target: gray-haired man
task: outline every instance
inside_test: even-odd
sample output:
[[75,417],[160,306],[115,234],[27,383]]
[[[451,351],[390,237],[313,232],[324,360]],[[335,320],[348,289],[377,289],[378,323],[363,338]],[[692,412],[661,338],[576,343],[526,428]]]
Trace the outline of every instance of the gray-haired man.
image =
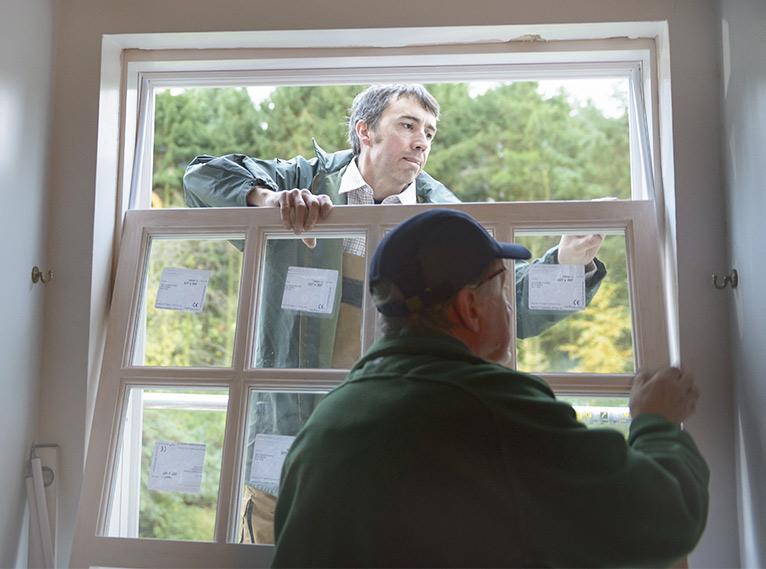
[[343,383],[320,402],[291,447],[284,464],[275,518],[275,567],[666,567],[693,549],[706,524],[709,469],[692,440],[679,426],[694,410],[699,395],[691,377],[675,368],[635,376],[630,402],[633,419],[628,440],[617,430],[588,428],[577,421],[574,408],[558,400],[544,380],[497,364],[506,358],[513,319],[504,284],[508,274],[503,259],[528,258],[529,252],[517,245],[495,241],[473,218],[451,209],[435,209],[407,219],[384,238],[372,256],[369,288],[383,319],[385,333],[355,365]]

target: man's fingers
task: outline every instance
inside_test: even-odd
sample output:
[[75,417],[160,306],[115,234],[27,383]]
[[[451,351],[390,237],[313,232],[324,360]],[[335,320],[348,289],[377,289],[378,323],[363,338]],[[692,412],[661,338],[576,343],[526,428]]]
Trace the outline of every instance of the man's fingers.
[[332,203],[327,195],[315,195],[306,189],[293,189],[278,193],[277,204],[280,209],[280,215],[283,226],[287,229],[292,230],[296,235],[300,235],[305,231],[311,231],[318,220],[326,218],[332,209]]
[[675,367],[668,367],[661,371],[656,374],[656,378],[657,377],[667,381],[674,382],[682,382],[686,376],[688,381],[691,381],[691,377],[683,373],[679,368]]
[[327,218],[333,206],[332,202],[328,196],[322,194],[318,195],[311,194],[308,190],[302,190],[302,196],[307,209],[304,225],[304,230],[309,231],[313,229],[318,220]]
[[599,244],[604,238],[604,234],[597,234],[588,234],[576,235],[572,236],[577,240],[581,241],[583,245],[587,246],[591,246]]
[[310,220],[311,216],[311,200],[312,194],[307,190],[298,190],[294,198],[293,205],[294,211],[293,230],[296,235],[300,235],[304,230],[310,229],[313,224]]
[[287,192],[278,192],[277,196],[277,206],[279,207],[282,224],[285,229],[293,229],[293,209],[292,197],[291,195],[293,191]]
[[679,389],[683,392],[691,392],[694,385],[692,378],[689,375],[681,373],[678,378]]
[[604,234],[590,234],[592,235],[583,236],[583,247],[586,251],[586,254],[593,256],[597,253],[602,243],[604,238]]
[[317,196],[320,200],[321,204],[320,205],[320,218],[325,220],[331,211],[333,206],[332,202],[328,196],[324,195]]
[[598,252],[603,242],[604,234],[564,234],[561,238],[559,245],[558,257],[559,263],[577,265],[577,264],[588,265],[593,259]]
[[634,377],[631,385],[636,388],[639,387],[648,381],[649,375],[645,370],[639,370],[637,374]]
[[676,367],[668,367],[652,375],[640,373],[636,376],[631,390],[630,401],[631,412],[636,416],[645,413],[653,413],[664,417],[679,424],[694,413],[700,393],[692,375],[686,373]]

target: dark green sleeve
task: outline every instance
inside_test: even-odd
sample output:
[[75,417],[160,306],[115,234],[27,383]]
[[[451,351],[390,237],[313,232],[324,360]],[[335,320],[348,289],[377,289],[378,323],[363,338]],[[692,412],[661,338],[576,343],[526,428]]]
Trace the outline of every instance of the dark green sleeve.
[[231,154],[219,157],[204,155],[196,157],[188,166],[183,179],[185,202],[190,207],[245,207],[247,195],[255,185],[269,187],[276,191],[297,188],[309,188],[318,169],[316,158],[308,160],[300,156],[289,160],[260,160],[240,154]]
[[540,410],[540,414],[550,413],[546,420],[529,419],[526,442],[509,445],[516,457],[528,457],[527,470],[521,472],[514,481],[523,518],[524,537],[532,555],[542,566],[559,567],[667,567],[691,551],[701,536],[707,519],[709,470],[693,441],[678,425],[657,416],[643,415],[633,420],[628,443],[618,431],[610,429],[588,429],[565,417],[563,406],[559,412]]
[[632,450],[651,458],[660,470],[672,484],[667,486],[668,498],[674,506],[678,508],[678,517],[687,519],[688,523],[677,528],[677,539],[691,550],[699,539],[706,524],[709,498],[708,493],[709,469],[693,440],[680,426],[656,415],[645,414],[636,418],[631,425],[628,442]]

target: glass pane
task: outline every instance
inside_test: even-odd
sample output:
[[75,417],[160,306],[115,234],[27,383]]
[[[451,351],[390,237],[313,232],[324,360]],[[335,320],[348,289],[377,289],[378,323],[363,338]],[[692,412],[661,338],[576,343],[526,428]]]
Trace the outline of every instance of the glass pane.
[[232,365],[242,261],[242,236],[236,236],[231,239],[217,237],[152,237],[150,244],[132,361],[132,365],[147,366],[210,367],[227,367]]
[[365,253],[365,237],[363,233],[316,236],[314,248],[307,246],[302,239],[291,235],[267,235],[264,245],[262,276],[259,294],[256,333],[255,366],[281,368],[350,368],[361,355],[361,330],[366,260]]
[[[632,373],[634,369],[634,354],[625,239],[623,233],[606,233],[597,258],[605,265],[607,273],[596,290],[581,266],[571,269],[557,264],[517,262],[517,278],[529,270],[529,282],[517,297],[517,366],[519,370],[535,373],[552,372],[567,373]],[[552,263],[552,250],[559,242],[561,235],[519,232],[513,240],[531,250],[533,259],[544,258]]]
[[627,438],[628,433],[631,422],[631,417],[627,397],[611,397],[559,396],[559,399],[572,405],[577,413],[577,419],[590,428],[613,428],[619,430]]
[[107,537],[131,537],[213,542],[228,398],[227,390],[169,389],[131,387],[129,391],[123,420],[114,490],[109,506]]
[[[628,113],[629,78],[579,78],[428,84],[427,88],[442,106],[439,127],[425,170],[455,193],[464,202],[543,200],[582,200],[610,196],[631,200],[630,143]],[[327,85],[323,86],[276,86],[172,89],[158,90],[155,98],[154,153],[151,207],[178,207],[184,205],[182,177],[189,163],[198,155],[244,154],[258,159],[315,157],[312,136],[325,151],[346,150],[349,146],[344,121],[355,95],[367,85]]]
[[325,394],[319,393],[274,392],[251,390],[249,395],[247,441],[244,461],[243,490],[239,522],[238,543],[273,544],[273,520],[274,508],[279,491],[279,484],[282,466],[286,455],[296,435]]

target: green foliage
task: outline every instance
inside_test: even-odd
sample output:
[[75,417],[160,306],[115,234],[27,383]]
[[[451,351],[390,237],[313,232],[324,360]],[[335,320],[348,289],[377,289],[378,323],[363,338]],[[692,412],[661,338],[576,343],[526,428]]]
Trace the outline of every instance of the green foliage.
[[[151,243],[144,303],[146,316],[143,365],[190,367],[231,366],[242,259],[242,253],[227,240],[219,238],[197,239],[154,238]],[[209,541],[213,538],[225,419],[225,413],[212,411],[146,410],[143,417],[141,514],[139,520],[139,536],[155,538]],[[198,495],[147,490],[149,468],[155,440],[205,444],[206,449],[201,491]],[[211,270],[202,313],[154,309],[161,273],[164,267]]]
[[623,198],[630,198],[629,147],[627,133],[627,114],[618,119],[606,118],[591,105],[575,112],[563,93],[548,99],[539,94],[536,82],[517,82],[500,86],[472,99],[466,85],[434,85],[429,88],[440,101],[440,92],[444,89],[447,101],[456,103],[444,110],[428,164],[429,174],[444,182],[464,201],[539,201],[585,199],[613,196]]
[[576,373],[580,372],[629,373],[633,371],[633,355],[629,309],[624,303],[614,303],[616,286],[606,281],[601,287],[583,318],[577,319],[570,326],[573,338],[570,342],[560,344],[559,349],[575,356],[577,363],[569,371]]
[[261,129],[259,133],[260,152],[254,155],[264,159],[279,158],[289,158],[300,155],[310,158],[315,155],[311,138],[315,138],[325,151],[332,152],[349,148],[346,125],[347,114],[354,96],[364,87],[354,86],[326,86],[320,87],[301,87],[277,88],[270,97],[259,105],[257,115]]

